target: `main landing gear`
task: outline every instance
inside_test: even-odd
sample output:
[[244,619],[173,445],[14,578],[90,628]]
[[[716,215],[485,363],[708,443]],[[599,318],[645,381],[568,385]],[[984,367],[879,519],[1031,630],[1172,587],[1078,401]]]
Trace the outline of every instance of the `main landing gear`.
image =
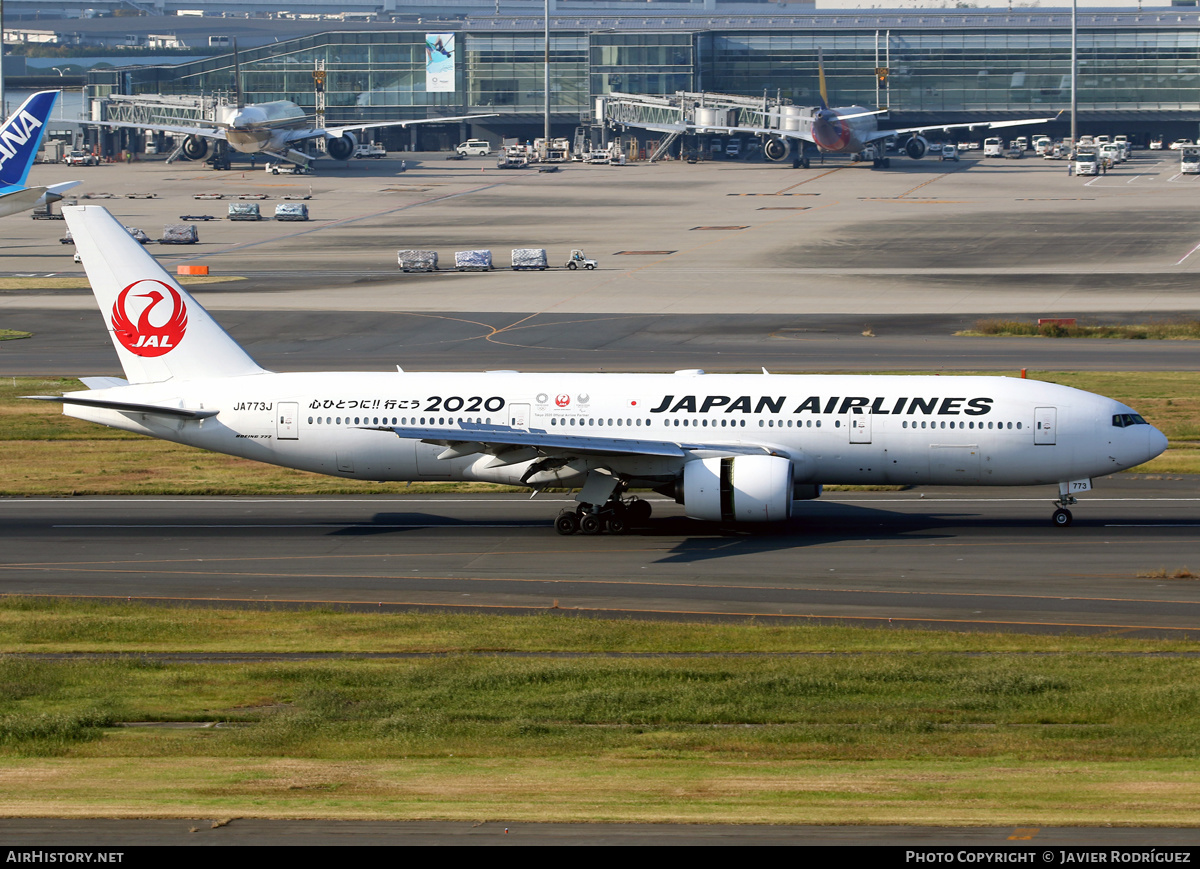
[[602,506],[581,503],[575,509],[564,509],[555,520],[555,530],[562,535],[569,535],[579,532],[589,535],[599,534],[606,531],[613,534],[624,534],[634,525],[643,525],[650,517],[652,509],[648,502],[638,498],[622,499],[615,496]]

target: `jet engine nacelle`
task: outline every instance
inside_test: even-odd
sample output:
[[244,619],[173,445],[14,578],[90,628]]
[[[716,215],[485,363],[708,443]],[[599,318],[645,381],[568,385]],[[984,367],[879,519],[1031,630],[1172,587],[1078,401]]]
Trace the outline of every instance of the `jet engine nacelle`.
[[928,147],[928,142],[922,136],[913,136],[905,144],[904,149],[909,158],[920,159],[927,153]]
[[329,156],[336,160],[347,160],[351,159],[357,146],[357,141],[353,135],[347,132],[338,137],[331,137],[326,140],[326,149]]
[[683,467],[681,484],[676,488],[677,498],[684,506],[686,515],[692,518],[711,521],[763,522],[780,521],[790,517],[793,492],[793,475],[792,462],[784,457],[765,455],[740,455],[738,456],[700,459],[688,462]]
[[791,144],[789,140],[775,137],[769,137],[764,141],[762,149],[763,156],[768,160],[775,162],[782,162],[788,159],[791,153]]
[[207,159],[210,149],[210,141],[202,136],[192,135],[187,137],[184,141],[182,149],[182,155],[189,160],[199,161]]

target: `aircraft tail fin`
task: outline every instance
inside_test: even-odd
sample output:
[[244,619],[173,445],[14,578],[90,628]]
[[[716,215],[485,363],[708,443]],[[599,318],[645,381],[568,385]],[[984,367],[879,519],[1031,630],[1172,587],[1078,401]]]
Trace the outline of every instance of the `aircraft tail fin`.
[[75,206],[62,209],[128,382],[133,384],[208,377],[225,377],[255,374],[263,371],[199,304],[159,265],[105,208],[98,206]]
[[829,101],[823,64],[823,50],[818,48],[818,59],[819,87],[821,106],[824,110],[829,108]]
[[31,167],[35,159],[59,91],[42,91],[30,95],[0,129],[0,187],[24,187]]
[[235,93],[236,109],[240,111],[244,106],[244,100],[240,70],[240,61],[236,38],[233,38],[233,45],[234,75],[234,89]]

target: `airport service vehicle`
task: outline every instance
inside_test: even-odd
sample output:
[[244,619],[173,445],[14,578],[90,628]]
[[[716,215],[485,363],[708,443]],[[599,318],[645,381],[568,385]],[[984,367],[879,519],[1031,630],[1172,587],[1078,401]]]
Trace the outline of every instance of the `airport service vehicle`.
[[75,181],[46,186],[27,186],[28,175],[36,159],[45,130],[45,124],[50,119],[54,104],[58,95],[58,91],[42,91],[33,94],[24,101],[0,128],[0,217],[42,207],[61,200],[64,193],[83,182]]
[[286,162],[270,162],[264,165],[264,171],[269,174],[277,175],[284,174],[311,174],[313,170],[309,166],[296,163]]
[[1184,147],[1190,146],[1194,144],[1191,139],[1177,139],[1168,146],[1170,150],[1179,150]]
[[[1034,118],[954,124],[937,124],[880,130],[878,116],[887,109],[869,109],[862,106],[831,107],[820,50],[818,64],[820,105],[807,107],[787,106],[786,127],[780,114],[775,126],[722,126],[707,122],[655,123],[638,122],[635,126],[657,132],[674,133],[706,132],[729,135],[754,135],[764,137],[763,154],[768,160],[781,162],[792,158],[792,142],[798,143],[798,153],[793,161],[794,166],[808,166],[808,160],[804,152],[809,143],[822,152],[856,155],[859,161],[871,160],[876,168],[890,168],[890,159],[884,154],[883,143],[886,139],[905,137],[900,150],[910,158],[921,159],[929,150],[929,143],[922,134],[929,132],[949,133],[954,128],[993,129],[1050,122],[1056,118]],[[720,142],[712,140],[713,156],[719,153]]]
[[1149,144],[1149,150],[1162,150],[1164,146],[1163,139],[1160,137],[1156,137],[1151,140]]
[[1015,140],[1009,147],[1005,155],[1006,158],[1011,159],[1022,159],[1024,156],[1024,150]]
[[958,162],[959,157],[956,145],[947,143],[941,148],[940,159],[943,161],[950,160]]
[[380,159],[387,156],[387,151],[383,146],[376,143],[359,144],[355,149],[354,154],[354,159],[362,159],[369,158]]
[[1029,139],[1025,136],[1019,136],[1014,141],[1013,145],[1020,148],[1023,151],[1028,149],[1029,145]]
[[1100,160],[1104,161],[1105,165],[1110,168],[1120,162],[1119,151],[1119,147],[1113,143],[1109,142],[1098,145],[1097,152]]
[[992,157],[1000,158],[1004,156],[1003,141],[999,138],[992,137],[984,140],[983,145],[983,155],[985,158]]
[[1091,490],[1093,478],[1132,468],[1162,453],[1167,439],[1131,408],[1113,399],[1050,383],[1014,378],[864,375],[708,375],[698,368],[669,374],[330,372],[275,373],[260,368],[200,305],[99,205],[63,208],[125,377],[85,377],[87,389],[33,399],[62,402],[65,414],[104,425],[264,462],[356,480],[474,480],[538,488],[577,488],[577,506],[554,519],[559,533],[619,533],[649,518],[649,502],[624,496],[631,487],[650,488],[676,498],[690,518],[723,523],[763,523],[789,519],[794,500],[818,498],[823,484],[1057,485],[1054,525],[1069,526],[1077,494]]
[[490,154],[492,149],[490,143],[485,140],[473,139],[459,144],[455,149],[456,153],[462,156],[486,156]]
[[1034,139],[1033,143],[1035,154],[1044,157],[1052,144],[1052,140],[1047,136],[1039,136]]
[[1100,146],[1111,143],[1111,137],[1107,135],[1099,135],[1094,138],[1094,144]]
[[594,270],[597,266],[597,261],[586,257],[583,251],[578,249],[572,249],[570,258],[565,265],[568,270],[575,270],[581,267],[587,270]]
[[1180,172],[1183,174],[1200,174],[1200,146],[1189,146],[1179,149],[1180,159]]
[[99,158],[95,155],[85,151],[79,150],[72,150],[65,155],[62,161],[65,165],[82,166],[94,166],[99,165]]
[[441,118],[372,122],[329,127],[315,126],[299,105],[286,99],[249,105],[244,102],[236,44],[233,55],[235,103],[217,107],[217,117],[212,124],[152,124],[117,121],[88,121],[101,126],[158,131],[186,137],[177,151],[188,160],[204,161],[209,159],[213,143],[222,142],[235,151],[245,154],[261,154],[307,167],[313,158],[295,147],[314,140],[324,140],[326,155],[335,160],[346,161],[353,156],[358,144],[356,134],[364,130],[388,127],[449,123],[493,116],[488,114]]
[[1074,159],[1074,175],[1098,175],[1100,170],[1099,163],[1099,158],[1096,152],[1092,150],[1081,149],[1076,152]]
[[729,159],[737,159],[741,154],[741,141],[738,139],[729,139],[725,146],[725,157]]

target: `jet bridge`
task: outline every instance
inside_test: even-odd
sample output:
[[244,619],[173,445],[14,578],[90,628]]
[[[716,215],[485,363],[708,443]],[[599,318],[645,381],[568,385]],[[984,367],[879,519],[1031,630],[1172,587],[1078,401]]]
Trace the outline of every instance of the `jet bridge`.
[[[122,122],[137,125],[176,125],[192,127],[212,125],[217,118],[218,111],[230,105],[226,100],[212,97],[149,95],[123,95],[113,94],[93,101],[93,116],[98,120]],[[186,141],[185,137],[177,137],[178,143],[175,149],[167,158],[166,163],[174,162],[182,153]]]
[[640,95],[616,92],[596,98],[596,120],[610,128],[630,127],[662,131],[666,134],[649,157],[652,162],[660,158],[680,135],[687,132],[704,133],[706,124],[715,127],[745,127],[749,129],[796,129],[794,117],[807,110],[793,105],[792,101],[781,97],[752,97],[714,93],[679,91],[669,96]]

